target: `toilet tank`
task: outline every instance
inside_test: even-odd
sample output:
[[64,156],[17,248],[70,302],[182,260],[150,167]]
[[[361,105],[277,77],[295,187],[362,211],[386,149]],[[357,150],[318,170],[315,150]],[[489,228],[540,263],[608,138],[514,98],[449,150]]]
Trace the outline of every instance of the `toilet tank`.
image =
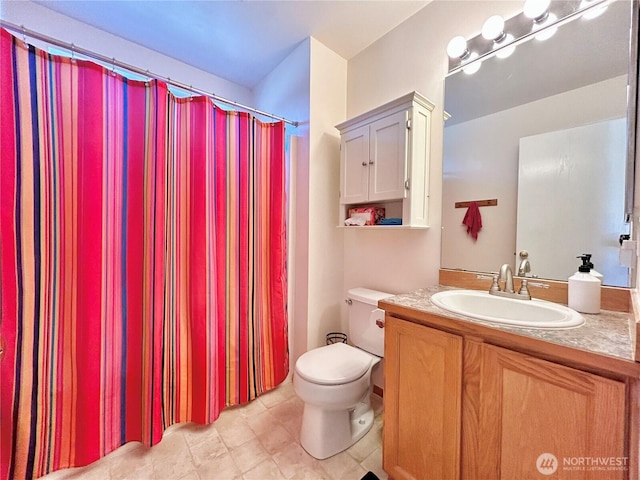
[[354,288],[347,291],[349,334],[349,340],[355,346],[377,356],[382,357],[384,353],[384,328],[382,328],[375,322],[380,321],[384,322],[384,311],[378,308],[377,304],[379,300],[393,296],[393,294],[378,291],[365,288]]

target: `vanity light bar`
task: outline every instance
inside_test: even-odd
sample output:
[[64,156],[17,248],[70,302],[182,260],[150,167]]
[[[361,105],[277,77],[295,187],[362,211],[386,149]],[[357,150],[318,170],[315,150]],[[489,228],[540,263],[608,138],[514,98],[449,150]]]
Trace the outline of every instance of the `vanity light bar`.
[[587,12],[594,14],[603,12],[611,0],[576,0],[570,1],[526,0],[525,5],[526,14],[523,12],[505,21],[502,32],[498,32],[501,22],[493,16],[486,20],[482,33],[466,41],[461,35],[453,38],[446,49],[449,56],[449,75],[464,69],[468,73],[478,70],[480,64],[484,59],[494,55],[504,58],[510,54],[517,45],[533,37],[543,39],[542,35],[548,35],[560,26],[584,14],[586,18],[591,18]]

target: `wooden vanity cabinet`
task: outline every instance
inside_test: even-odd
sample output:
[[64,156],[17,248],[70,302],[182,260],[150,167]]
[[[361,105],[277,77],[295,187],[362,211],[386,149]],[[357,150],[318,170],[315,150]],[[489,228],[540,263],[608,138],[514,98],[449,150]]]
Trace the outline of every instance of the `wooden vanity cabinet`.
[[[478,338],[469,338],[386,315],[383,465],[392,480],[415,479],[519,480],[548,478],[608,480],[630,478],[628,469],[603,470],[582,468],[589,458],[617,459],[613,462],[627,461],[629,447],[625,443],[627,388],[625,382],[614,380],[490,344]],[[548,477],[539,472],[536,463],[541,454],[553,454],[557,460],[557,473]],[[546,469],[554,467],[547,460]]]
[[441,479],[458,478],[460,466],[461,403],[463,342],[462,337],[387,316],[385,324],[385,380],[384,415],[383,468],[394,480],[415,479]]
[[602,471],[594,470],[590,472],[582,462],[595,458],[623,458],[625,450],[624,440],[625,424],[625,384],[620,382],[491,345],[481,344],[469,346],[472,350],[480,349],[480,369],[475,368],[464,381],[479,386],[467,399],[469,403],[463,414],[472,417],[465,424],[465,450],[467,454],[463,459],[463,479],[538,479],[545,476],[538,471],[537,461],[542,454],[551,454],[557,459],[558,465],[547,462],[546,471],[558,468],[557,478],[565,480],[578,479],[624,479],[626,474],[623,470]]

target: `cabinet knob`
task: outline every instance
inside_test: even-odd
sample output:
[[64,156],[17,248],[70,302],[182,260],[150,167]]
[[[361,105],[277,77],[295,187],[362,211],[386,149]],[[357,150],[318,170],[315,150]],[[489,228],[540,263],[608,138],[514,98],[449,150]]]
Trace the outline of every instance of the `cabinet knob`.
[[372,161],[371,159],[369,162],[370,165],[373,165],[374,163],[373,159]]
[[367,162],[365,161],[363,161],[362,164],[362,166],[367,166]]

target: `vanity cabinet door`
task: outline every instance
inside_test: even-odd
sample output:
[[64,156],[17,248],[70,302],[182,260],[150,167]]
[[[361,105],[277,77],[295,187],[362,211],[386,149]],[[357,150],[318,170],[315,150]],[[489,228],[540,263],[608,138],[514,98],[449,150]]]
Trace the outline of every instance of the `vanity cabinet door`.
[[[465,478],[520,479],[560,478],[564,480],[579,479],[609,480],[627,478],[627,472],[619,465],[625,461],[625,384],[498,347],[484,344],[481,356],[482,368],[477,370],[479,376],[478,427],[475,457],[478,470],[472,473],[465,468]],[[618,468],[593,468],[594,459],[615,463]]]
[[384,406],[383,469],[395,480],[420,480],[431,479],[446,480],[459,478],[461,414],[462,337],[398,319],[387,315],[385,327],[385,385]]

